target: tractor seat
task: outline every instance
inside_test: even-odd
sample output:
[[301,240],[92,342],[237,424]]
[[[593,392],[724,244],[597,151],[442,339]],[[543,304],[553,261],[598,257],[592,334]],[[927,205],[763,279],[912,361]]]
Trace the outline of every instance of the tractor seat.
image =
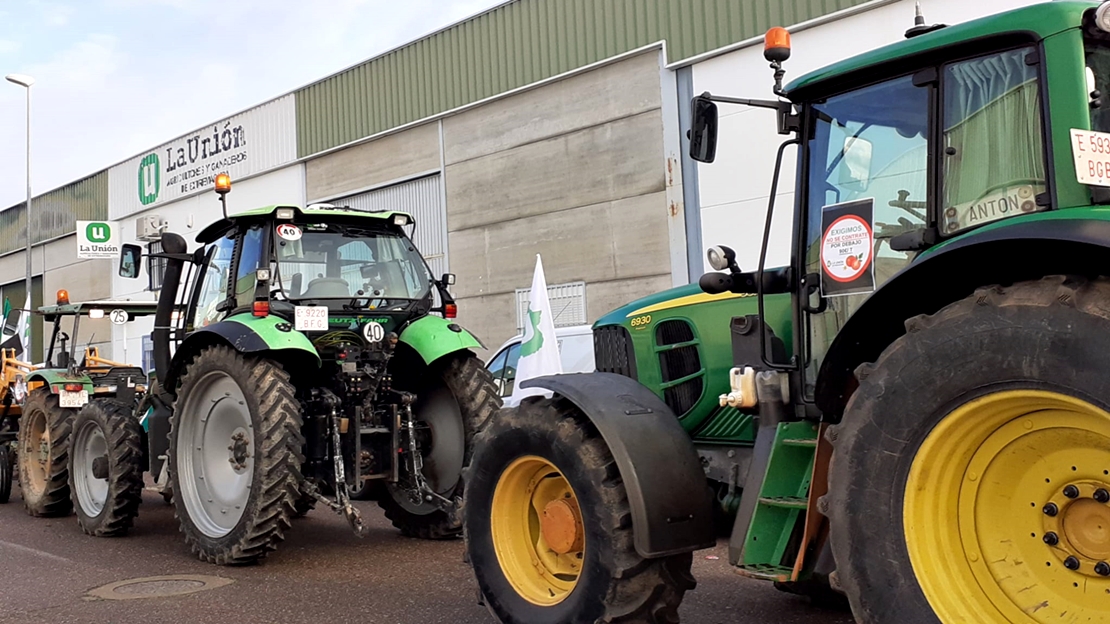
[[346,280],[339,278],[316,278],[310,281],[305,291],[298,298],[307,299],[337,297],[350,297],[350,291],[349,283]]

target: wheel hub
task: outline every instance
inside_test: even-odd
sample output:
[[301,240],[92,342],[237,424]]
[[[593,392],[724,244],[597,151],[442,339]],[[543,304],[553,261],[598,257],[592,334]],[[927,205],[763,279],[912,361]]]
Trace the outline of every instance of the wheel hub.
[[105,456],[96,457],[92,462],[91,467],[92,476],[96,479],[105,480],[109,478],[109,467],[108,458]]
[[249,453],[249,439],[247,433],[244,429],[237,429],[231,437],[231,443],[227,448],[230,453],[229,462],[236,473],[241,473],[247,469],[247,462],[251,457]]
[[545,507],[540,521],[542,534],[549,547],[558,554],[565,554],[582,549],[582,544],[584,536],[578,510],[569,503],[567,498],[549,502]]
[[1103,577],[1110,575],[1110,507],[1106,503],[1107,484],[1096,481],[1078,481],[1064,485],[1042,508],[1045,533],[1043,541],[1052,549],[1053,553],[1066,568],[1084,576]]

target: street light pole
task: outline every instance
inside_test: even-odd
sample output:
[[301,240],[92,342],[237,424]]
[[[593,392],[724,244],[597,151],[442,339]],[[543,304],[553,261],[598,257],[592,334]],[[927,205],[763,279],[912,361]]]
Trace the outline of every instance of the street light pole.
[[[30,302],[32,290],[32,257],[31,208],[32,196],[31,173],[31,88],[35,81],[31,76],[19,74],[8,74],[5,79],[26,89],[26,205],[25,209],[26,231],[26,279],[25,286],[26,290],[25,299]],[[29,353],[30,346],[25,344],[25,348]],[[22,313],[29,315],[29,310]]]

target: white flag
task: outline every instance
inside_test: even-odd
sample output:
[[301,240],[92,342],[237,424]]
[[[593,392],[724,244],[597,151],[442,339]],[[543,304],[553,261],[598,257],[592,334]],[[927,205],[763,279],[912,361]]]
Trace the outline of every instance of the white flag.
[[537,388],[525,389],[521,388],[521,382],[534,378],[562,373],[561,361],[541,258],[537,253],[537,259],[521,345],[520,356],[517,367],[514,388],[508,404],[515,405],[524,397],[541,395],[550,396],[550,392]]
[[20,337],[21,342],[23,349],[23,354],[22,356],[25,361],[32,361],[30,353],[31,349],[30,332],[29,319],[30,315],[31,303],[30,293],[28,293],[26,299],[23,309],[20,313],[19,320],[17,326],[16,335]]

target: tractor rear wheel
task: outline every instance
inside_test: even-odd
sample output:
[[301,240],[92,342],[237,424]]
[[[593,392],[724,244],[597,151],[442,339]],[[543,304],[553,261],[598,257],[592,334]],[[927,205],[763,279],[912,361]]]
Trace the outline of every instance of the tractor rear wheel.
[[677,610],[684,594],[697,584],[691,574],[692,553],[644,560],[634,548],[630,506],[623,480],[608,446],[586,416],[566,399],[528,399],[517,408],[499,411],[475,438],[475,453],[466,471],[465,516],[467,557],[475,573],[486,607],[504,624],[545,624],[588,622],[655,624],[679,622]]
[[79,524],[85,533],[98,537],[125,536],[137,516],[143,490],[143,430],[128,405],[108,399],[91,401],[74,418],[69,470],[71,498]]
[[[430,488],[442,497],[453,500],[461,496],[463,486],[462,470],[472,455],[474,432],[502,405],[491,375],[474,354],[462,353],[448,359],[426,375],[424,385],[416,390],[417,398],[413,411],[419,427],[427,433],[421,445],[424,477]],[[406,488],[388,484],[377,500],[388,519],[406,536],[427,539],[446,539],[458,537],[462,532],[461,519],[430,502],[414,502]]]
[[174,507],[187,543],[200,559],[220,565],[249,563],[264,557],[283,541],[299,494],[304,442],[300,406],[286,370],[271,360],[245,356],[226,346],[210,346],[199,353],[186,368],[171,421],[170,454]]
[[1110,620],[1110,405],[1110,281],[1055,277],[1003,287],[986,287],[930,316],[907,320],[907,333],[890,345],[875,364],[857,368],[859,386],[847,407],[842,423],[828,432],[835,446],[827,498],[837,577],[860,623],[921,622],[1003,624]]
[[10,448],[7,443],[0,443],[0,504],[4,504],[8,502],[10,497],[13,478],[13,468]]
[[18,441],[19,476],[21,493],[27,513],[36,517],[55,517],[68,515],[72,509],[69,490],[68,473],[68,457],[71,429],[74,410],[61,408],[58,397],[44,387],[30,392],[22,409]]

